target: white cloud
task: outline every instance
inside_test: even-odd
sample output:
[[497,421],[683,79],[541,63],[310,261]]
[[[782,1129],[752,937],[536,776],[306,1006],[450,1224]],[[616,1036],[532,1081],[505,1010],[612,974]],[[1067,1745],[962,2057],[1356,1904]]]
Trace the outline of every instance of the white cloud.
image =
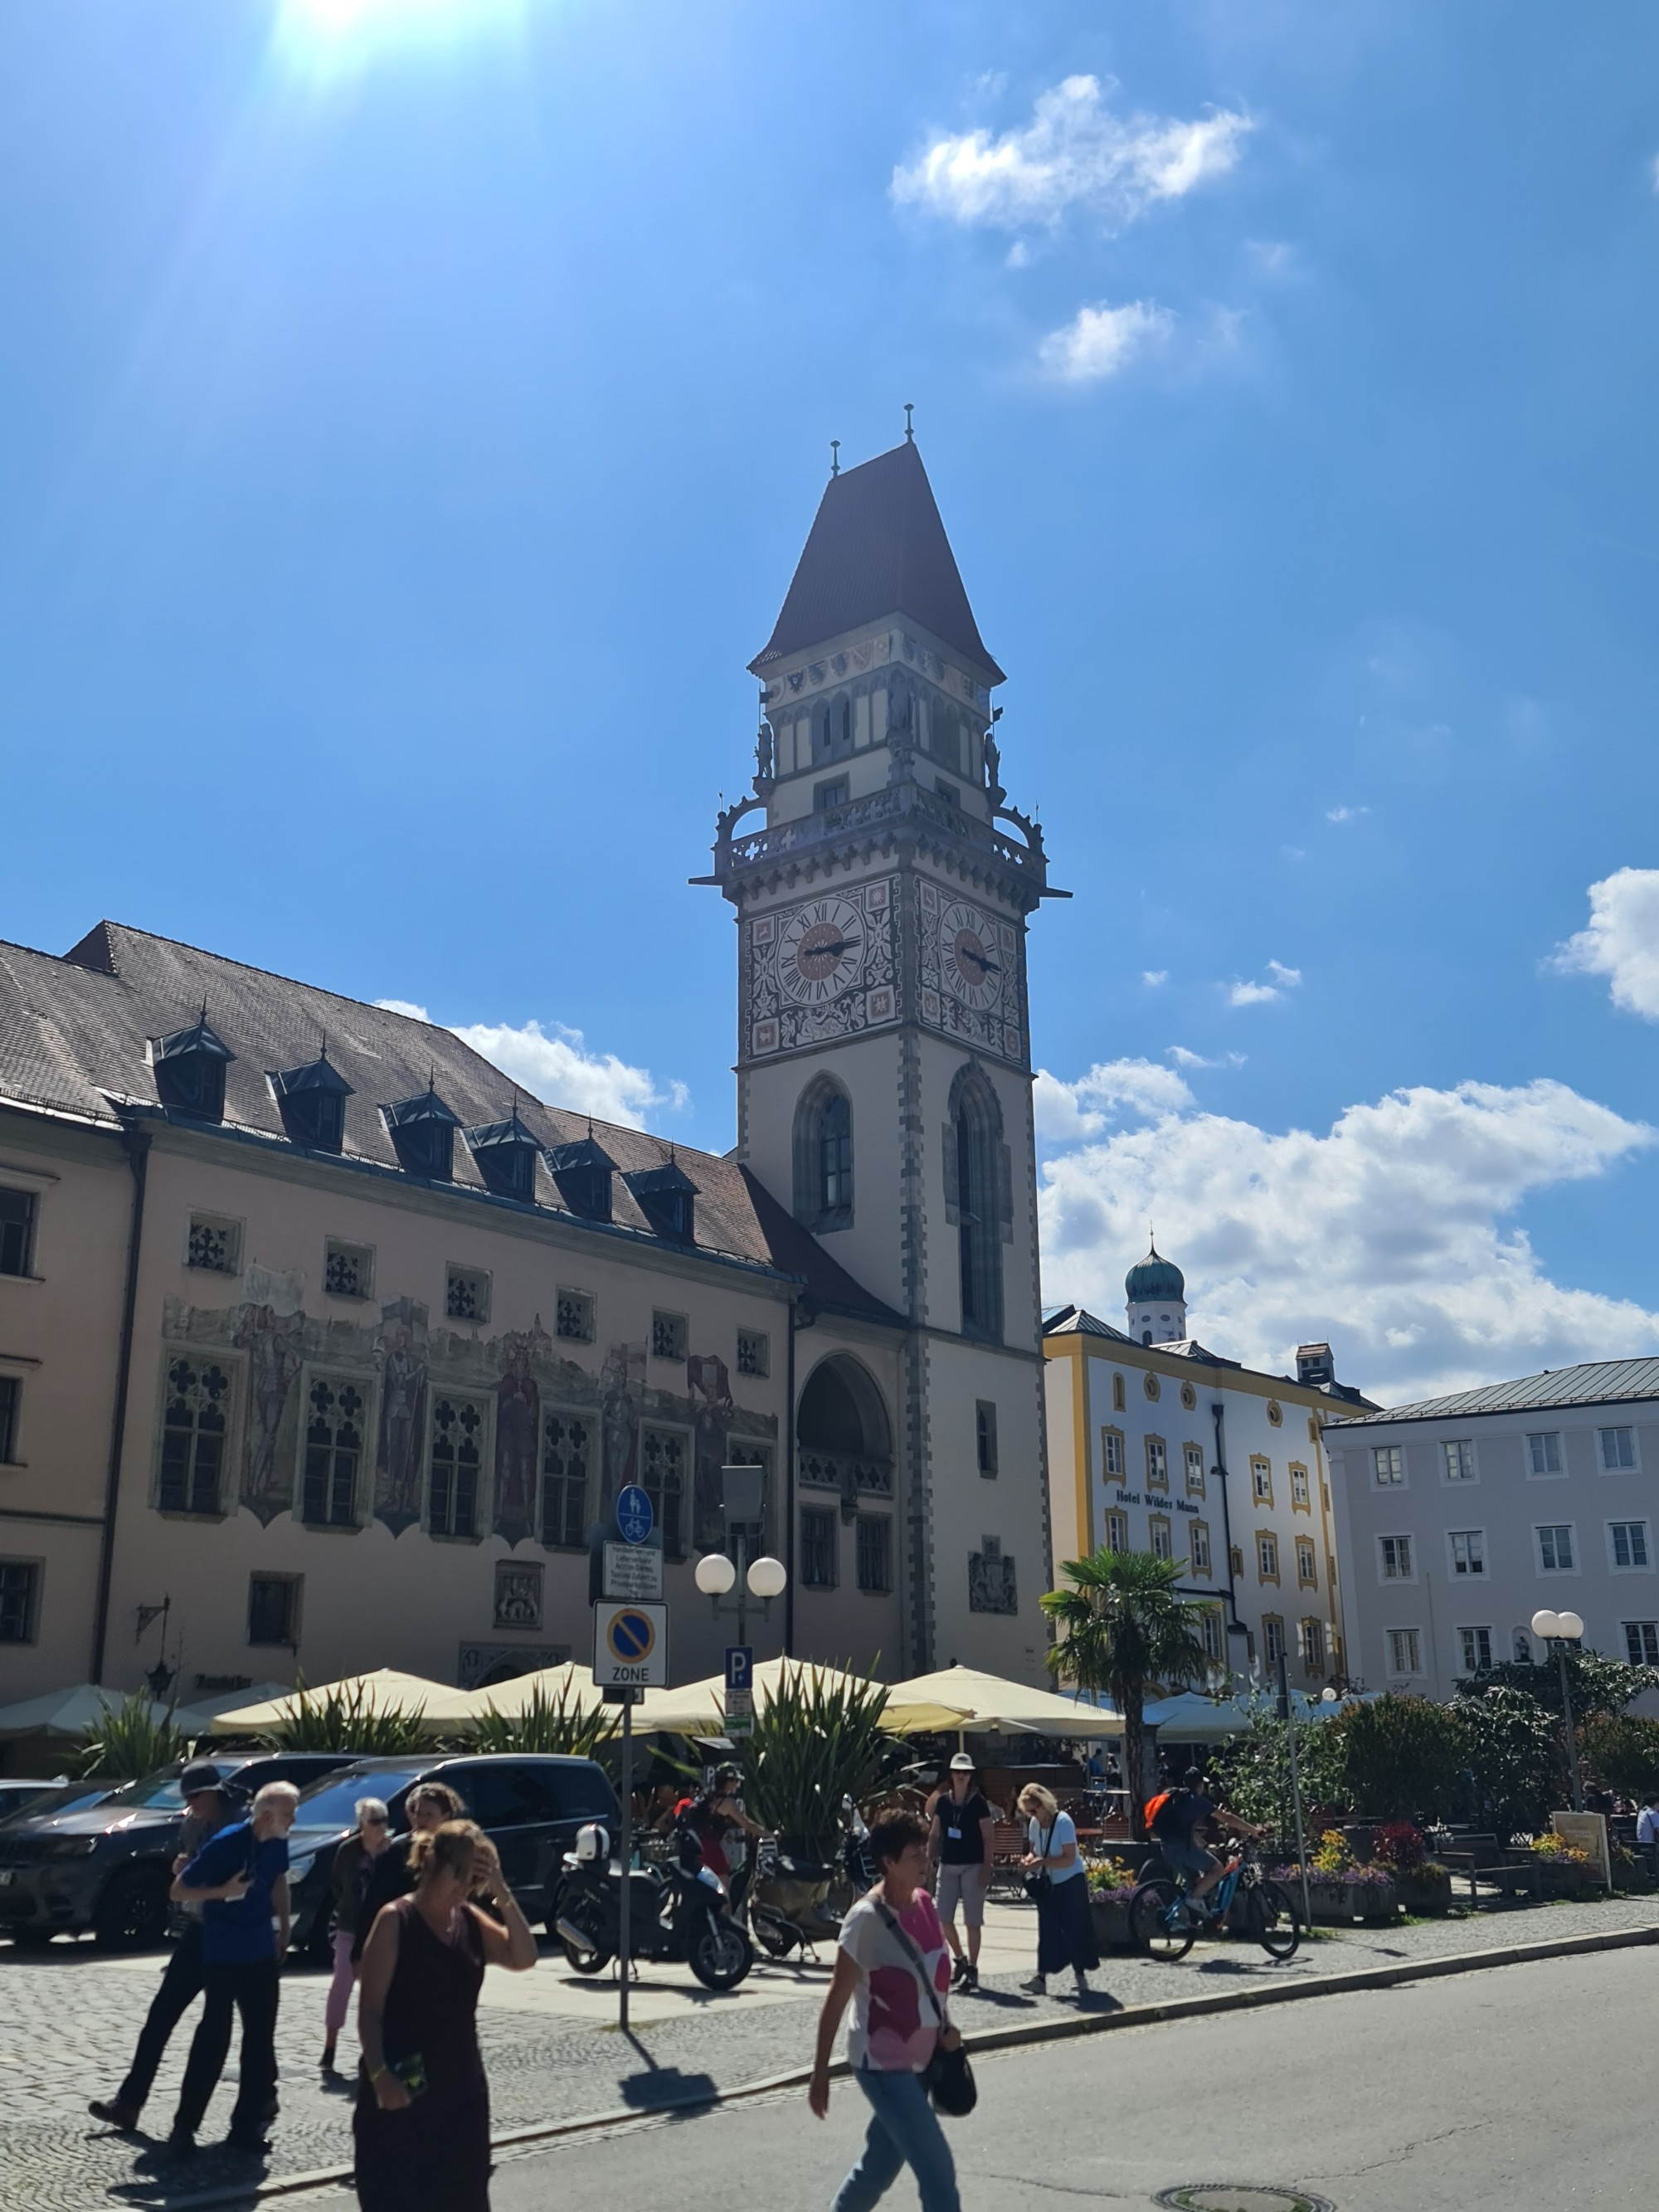
[[997,137],[982,129],[955,135],[936,134],[911,164],[895,169],[891,189],[896,203],[918,204],[955,222],[1017,228],[1033,223],[1054,224],[1072,206],[1088,208],[1114,228],[1132,222],[1158,202],[1180,198],[1205,181],[1234,167],[1252,122],[1243,113],[1223,110],[1191,120],[1136,113],[1120,118],[1104,103],[1114,86],[1086,74],[1070,77],[1037,96],[1030,123]]
[[1267,963],[1268,969],[1277,984],[1285,988],[1299,988],[1304,981],[1300,969],[1287,966],[1273,959],[1270,959]]
[[1332,823],[1340,825],[1352,823],[1370,814],[1371,809],[1367,805],[1351,806],[1345,804],[1327,811],[1326,819]]
[[1149,988],[1157,988],[1162,986],[1168,979],[1169,970],[1143,970],[1141,981]]
[[1242,1007],[1270,1003],[1279,1000],[1286,990],[1300,988],[1303,979],[1300,970],[1270,958],[1267,964],[1270,981],[1261,981],[1245,980],[1237,981],[1228,988],[1226,1003],[1231,1006]]
[[[661,1086],[648,1070],[630,1065],[614,1054],[589,1053],[581,1032],[555,1023],[549,1030],[533,1018],[521,1025],[456,1024],[451,1031],[546,1104],[635,1127],[656,1109],[680,1112],[690,1102],[684,1084],[672,1079]],[[375,1002],[386,1009],[424,1022],[432,1019],[425,1007],[389,998]]]
[[1174,1045],[1166,1048],[1166,1055],[1182,1067],[1206,1068],[1243,1066],[1245,1062],[1246,1055],[1233,1050],[1213,1058],[1207,1058],[1182,1046]]
[[1068,1083],[1039,1069],[1034,1085],[1034,1113],[1038,1136],[1047,1142],[1063,1143],[1100,1133],[1115,1117],[1153,1117],[1178,1113],[1194,1103],[1191,1091],[1178,1073],[1145,1059],[1127,1059],[1093,1066],[1084,1077]]
[[1650,170],[1651,186],[1656,194],[1659,196],[1659,155],[1652,158]]
[[1590,918],[1589,926],[1558,947],[1550,963],[1560,972],[1606,975],[1609,980],[1613,1005],[1650,1020],[1659,1020],[1659,870],[1625,867],[1589,887]]
[[1115,374],[1147,346],[1167,339],[1174,320],[1169,311],[1152,301],[1136,301],[1115,307],[1102,303],[1081,307],[1073,321],[1044,337],[1038,351],[1042,368],[1062,381],[1079,383],[1096,381]]
[[1512,1214],[1530,1193],[1607,1174],[1659,1135],[1553,1081],[1540,1080],[1513,1088],[1465,1082],[1450,1090],[1413,1089],[1346,1109],[1323,1135],[1299,1129],[1277,1133],[1212,1114],[1176,1112],[1068,1149],[1046,1162],[1042,1206],[1045,1301],[1074,1300],[1113,1320],[1121,1309],[1123,1270],[1139,1253],[1143,1222],[1155,1218],[1164,1249],[1186,1272],[1194,1332],[1214,1350],[1279,1373],[1299,1340],[1330,1339],[1342,1377],[1389,1404],[1590,1358],[1655,1349],[1659,1318],[1632,1302],[1552,1282]]

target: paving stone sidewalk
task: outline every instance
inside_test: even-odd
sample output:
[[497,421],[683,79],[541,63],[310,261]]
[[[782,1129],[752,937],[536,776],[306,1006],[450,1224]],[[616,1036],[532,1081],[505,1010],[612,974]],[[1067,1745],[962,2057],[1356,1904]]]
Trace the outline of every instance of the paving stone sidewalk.
[[[301,1971],[285,1978],[278,2045],[283,2104],[267,2165],[217,2148],[234,2094],[234,2081],[221,2086],[203,2133],[203,2150],[184,2168],[168,2160],[161,2148],[183,2069],[194,2012],[174,2039],[146,2116],[156,2132],[148,2144],[102,2131],[86,2112],[87,2098],[114,2090],[155,1984],[150,1972],[105,1961],[88,1946],[58,1946],[41,1956],[0,1949],[0,2204],[4,2212],[106,2212],[114,2205],[167,2207],[228,2185],[349,2162],[350,2082],[324,2084],[317,2071],[325,1978]],[[653,2023],[630,2036],[547,2015],[485,2006],[479,2021],[498,2130],[608,2112],[684,2104],[805,2064],[810,2057],[816,2007],[780,1985],[779,2002],[725,2011],[713,1996],[691,2016]],[[1409,1926],[1342,1931],[1310,1943],[1283,1966],[1243,1942],[1204,1942],[1178,1967],[1113,1954],[1095,1978],[1099,2004],[1137,2005],[1267,1980],[1284,1981],[1568,1936],[1659,1925],[1659,1899],[1611,1899],[1591,1905],[1529,1905]],[[988,1977],[980,1996],[958,2001],[958,2015],[969,2033],[1075,2012],[1078,2001],[1062,1991],[1041,2000],[1019,1990],[1018,1973]],[[349,2037],[342,2040],[342,2060],[356,2061]]]

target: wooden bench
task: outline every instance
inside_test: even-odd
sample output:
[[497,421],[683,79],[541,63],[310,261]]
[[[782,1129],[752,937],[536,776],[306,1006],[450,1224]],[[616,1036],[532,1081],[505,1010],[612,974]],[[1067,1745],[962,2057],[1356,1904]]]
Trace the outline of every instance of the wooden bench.
[[1542,1869],[1533,1852],[1501,1844],[1495,1835],[1472,1835],[1464,1837],[1457,1846],[1438,1850],[1433,1856],[1455,1876],[1468,1876],[1471,1902],[1476,1899],[1479,1883],[1484,1881],[1507,1897],[1523,1892],[1536,1896],[1541,1890]]

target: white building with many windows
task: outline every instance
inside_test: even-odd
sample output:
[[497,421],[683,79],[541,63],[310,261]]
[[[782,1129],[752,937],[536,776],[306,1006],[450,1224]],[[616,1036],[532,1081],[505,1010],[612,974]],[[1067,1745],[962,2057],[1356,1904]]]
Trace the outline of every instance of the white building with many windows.
[[1367,1686],[1410,1689],[1443,1699],[1461,1679],[1496,1661],[1536,1656],[1529,1623],[1537,1609],[1572,1610],[1584,1620],[1586,1645],[1608,1655],[1659,1664],[1659,1593],[1651,1484],[1659,1469],[1659,1358],[1587,1364],[1346,1420],[1327,1430],[1352,1676]]

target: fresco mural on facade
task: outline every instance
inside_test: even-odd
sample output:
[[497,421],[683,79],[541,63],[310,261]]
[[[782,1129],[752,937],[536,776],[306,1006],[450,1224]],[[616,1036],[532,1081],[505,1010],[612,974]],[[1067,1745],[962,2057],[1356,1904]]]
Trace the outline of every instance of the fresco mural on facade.
[[721,1510],[721,1468],[726,1462],[733,1406],[726,1363],[714,1355],[693,1355],[687,1361],[688,1387],[694,1414],[693,1482],[691,1541],[697,1551],[723,1551],[726,1534]]
[[265,1525],[294,1505],[295,1420],[289,1419],[290,1394],[304,1356],[305,1317],[300,1309],[300,1283],[295,1279],[251,1267],[243,1282],[246,1296],[237,1310],[231,1342],[247,1357],[247,1407],[240,1498]]
[[380,1373],[380,1407],[375,1468],[374,1515],[396,1534],[419,1520],[428,1382],[428,1309],[420,1302],[404,1297],[382,1306],[380,1329],[374,1343]]
[[539,1355],[550,1359],[553,1347],[538,1317],[533,1331],[508,1333],[501,1341],[505,1364],[496,1386],[495,1530],[512,1546],[534,1534],[541,1394],[534,1370]]

